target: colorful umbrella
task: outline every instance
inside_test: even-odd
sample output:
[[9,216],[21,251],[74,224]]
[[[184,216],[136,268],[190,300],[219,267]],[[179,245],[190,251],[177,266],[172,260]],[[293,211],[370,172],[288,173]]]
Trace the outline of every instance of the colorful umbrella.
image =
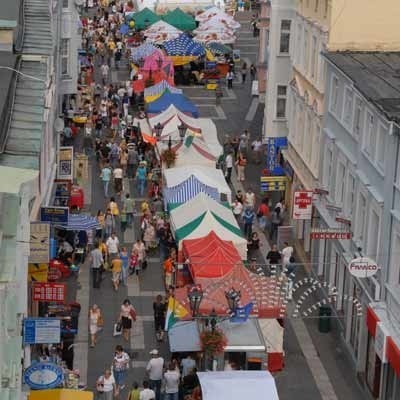
[[161,19],[160,16],[159,16],[152,11],[146,7],[142,10],[132,15],[131,20],[132,18],[135,22],[135,28],[138,29],[146,29],[153,24]]
[[217,42],[223,44],[231,44],[235,43],[236,39],[237,39],[235,35],[224,32],[220,33],[214,32],[207,33],[209,32],[202,32],[204,33],[200,33],[195,36],[196,41],[203,43],[213,42]]
[[171,25],[183,31],[191,31],[196,28],[196,23],[192,16],[183,12],[180,8],[176,8],[175,10],[168,12],[164,17],[163,15],[163,20],[167,22]]
[[164,43],[164,42],[178,38],[182,31],[167,23],[163,21],[158,21],[145,31],[144,32],[144,36],[147,37],[147,42],[150,42],[160,44]]
[[141,59],[144,59],[149,56],[156,52],[159,54],[162,54],[160,49],[159,49],[150,43],[145,43],[136,48],[132,49],[131,56],[132,60],[136,63]]
[[206,46],[206,48],[210,50],[214,55],[220,55],[231,54],[232,52],[232,48],[229,47],[224,45],[224,44],[217,42],[208,42]]
[[186,34],[181,34],[178,38],[164,43],[164,48],[167,54],[171,56],[193,56],[197,57],[205,55],[205,49],[203,45],[195,41]]
[[129,31],[129,26],[125,24],[122,24],[119,29],[119,31],[122,35],[126,35]]

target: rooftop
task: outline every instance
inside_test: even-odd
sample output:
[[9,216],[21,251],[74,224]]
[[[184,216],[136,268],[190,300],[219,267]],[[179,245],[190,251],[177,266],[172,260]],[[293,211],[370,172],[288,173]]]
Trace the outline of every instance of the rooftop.
[[324,54],[326,58],[353,81],[354,85],[365,98],[379,109],[384,114],[389,121],[400,123],[400,52],[329,52]]

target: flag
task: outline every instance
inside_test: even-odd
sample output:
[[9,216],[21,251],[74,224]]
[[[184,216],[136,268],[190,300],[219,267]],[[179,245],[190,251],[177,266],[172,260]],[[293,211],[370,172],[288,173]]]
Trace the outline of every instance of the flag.
[[253,303],[251,302],[246,305],[242,307],[237,307],[233,316],[231,317],[230,322],[238,323],[242,323],[246,322],[253,308]]
[[165,329],[163,330],[168,331],[169,327],[170,328],[180,319],[185,317],[188,313],[188,312],[185,307],[181,304],[172,296],[169,298],[167,311],[165,325]]

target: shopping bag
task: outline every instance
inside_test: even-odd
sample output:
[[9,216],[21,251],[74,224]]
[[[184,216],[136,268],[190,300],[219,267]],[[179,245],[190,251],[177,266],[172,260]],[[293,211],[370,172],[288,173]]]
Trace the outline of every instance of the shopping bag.
[[121,322],[120,324],[119,322],[114,324],[113,336],[115,337],[116,336],[120,336],[122,333],[122,329]]
[[133,321],[136,321],[136,310],[132,307],[129,312],[130,316]]

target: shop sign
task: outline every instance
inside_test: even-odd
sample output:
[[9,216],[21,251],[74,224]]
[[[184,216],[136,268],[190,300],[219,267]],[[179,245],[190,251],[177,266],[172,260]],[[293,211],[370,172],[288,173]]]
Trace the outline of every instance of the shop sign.
[[378,322],[376,327],[375,344],[375,351],[379,358],[381,359],[382,363],[386,363],[388,362],[386,354],[387,353],[386,349],[387,345],[387,337],[390,336],[387,329],[382,322]]
[[57,302],[64,303],[66,296],[66,285],[61,283],[33,283],[33,301],[48,302]]
[[352,236],[352,232],[339,229],[319,229],[313,228],[310,234],[310,238],[316,240],[324,240],[328,239],[335,240],[350,240]]
[[266,167],[270,174],[277,176],[285,175],[285,171],[279,164],[278,159],[277,161],[279,151],[284,148],[287,148],[287,137],[267,137],[266,142],[267,158]]
[[313,191],[294,191],[293,213],[292,218],[296,220],[311,220],[312,216],[312,209]]
[[41,214],[40,214],[42,222],[46,222],[62,224],[67,224],[68,222],[69,213],[69,209],[70,208],[66,207],[48,206],[50,207],[41,207]]
[[53,363],[43,362],[39,362],[33,364],[26,369],[24,373],[24,379],[26,384],[32,389],[37,390],[41,390],[55,388],[62,384],[64,375],[61,367]]
[[30,248],[29,263],[49,263],[49,253],[50,231],[50,223],[44,223],[32,222],[30,225]]
[[73,180],[73,166],[74,150],[72,146],[66,146],[64,147],[60,147],[58,154],[57,177],[57,179]]
[[260,192],[279,191],[285,191],[286,189],[286,184],[287,180],[286,176],[262,176],[260,180],[261,182]]
[[23,332],[24,340],[24,344],[33,344],[60,343],[61,325],[61,321],[56,318],[28,318],[24,320]]
[[365,278],[370,277],[376,274],[379,269],[379,267],[375,261],[369,258],[365,257],[354,258],[349,264],[348,267],[350,273],[354,276],[360,278]]

